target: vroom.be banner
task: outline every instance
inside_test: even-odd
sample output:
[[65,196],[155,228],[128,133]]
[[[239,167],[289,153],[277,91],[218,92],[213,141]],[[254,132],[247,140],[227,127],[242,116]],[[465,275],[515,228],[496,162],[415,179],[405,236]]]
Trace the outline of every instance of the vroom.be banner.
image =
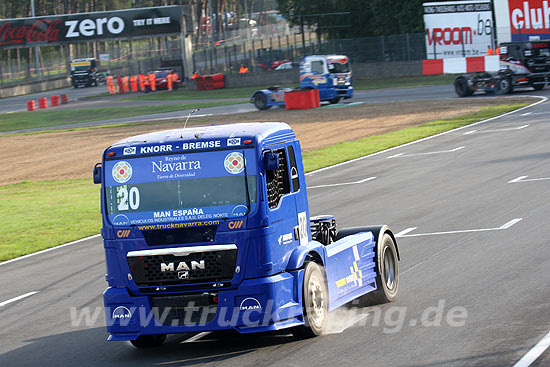
[[550,40],[550,5],[548,0],[495,0],[495,13],[497,25],[497,33],[499,42],[521,41]]
[[426,33],[426,50],[429,59],[436,59],[457,57],[485,55],[489,46],[493,47],[493,24],[490,0],[472,0],[470,1],[452,1],[429,3],[423,3],[425,29]]
[[105,12],[84,13],[65,15],[0,20],[0,47],[25,47],[37,45],[58,44],[70,42],[100,40],[122,38],[140,37],[164,34],[164,35],[181,33],[182,10],[181,6],[165,6],[167,7],[145,8]]

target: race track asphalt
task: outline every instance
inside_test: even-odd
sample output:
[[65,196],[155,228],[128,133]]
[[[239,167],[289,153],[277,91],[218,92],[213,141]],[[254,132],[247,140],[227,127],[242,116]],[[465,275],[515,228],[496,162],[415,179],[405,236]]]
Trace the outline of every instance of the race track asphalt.
[[[512,366],[550,331],[550,225],[550,123],[547,117],[550,112],[550,103],[544,100],[540,104],[505,116],[307,175],[308,186],[325,186],[309,189],[310,215],[334,214],[340,227],[386,223],[397,233],[401,262],[400,294],[396,302],[337,317],[360,321],[343,332],[307,340],[297,340],[285,333],[245,336],[228,333],[209,334],[189,343],[190,335],[170,336],[166,344],[155,350],[136,350],[122,342],[107,342],[102,309],[102,292],[106,287],[102,241],[97,237],[31,257],[0,265],[0,304],[23,295],[29,296],[0,306],[0,366],[184,366],[419,366]],[[91,326],[72,326],[71,309],[81,310],[86,307],[99,316]],[[414,98],[423,92],[414,88],[403,88],[386,97],[400,99],[400,92]],[[550,360],[547,350],[533,366],[547,366]],[[444,98],[444,87],[433,87],[431,98]],[[362,183],[352,184],[369,177],[376,178]],[[536,95],[550,95],[545,90]]]

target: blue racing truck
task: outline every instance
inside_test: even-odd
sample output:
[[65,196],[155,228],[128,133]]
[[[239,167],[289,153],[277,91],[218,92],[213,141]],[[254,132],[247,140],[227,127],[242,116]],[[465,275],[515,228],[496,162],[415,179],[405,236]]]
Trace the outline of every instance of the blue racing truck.
[[[347,56],[341,55],[315,55],[305,57],[300,64],[300,89],[319,89],[320,101],[327,101],[333,104],[337,103],[342,99],[348,99],[353,97],[353,89],[351,65]],[[289,88],[270,87],[266,89],[256,91],[252,96],[250,102],[254,104],[257,109],[262,110],[266,110],[274,106],[285,106],[285,101],[284,94],[293,89]]]
[[101,205],[108,288],[103,292],[109,341],[130,341],[137,348],[157,346],[163,343],[167,334],[231,329],[243,333],[272,331],[286,328],[299,338],[321,335],[327,326],[327,313],[356,299],[362,304],[390,302],[397,296],[399,280],[398,251],[395,237],[387,226],[356,227],[337,230],[335,217],[328,215],[309,218],[306,184],[299,141],[290,126],[284,123],[246,123],[181,129],[151,133],[125,139],[105,149],[102,162],[94,167],[94,183],[101,183]]

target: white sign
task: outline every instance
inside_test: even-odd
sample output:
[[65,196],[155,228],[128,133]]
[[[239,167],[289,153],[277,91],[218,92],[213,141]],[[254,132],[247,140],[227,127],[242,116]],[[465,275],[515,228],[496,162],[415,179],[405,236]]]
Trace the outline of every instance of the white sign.
[[486,55],[489,47],[493,48],[493,22],[490,0],[474,0],[470,1],[452,1],[423,4],[424,12],[424,20],[426,32],[426,47],[428,59],[437,59]]
[[110,54],[99,54],[99,60],[102,61],[109,61],[110,59]]

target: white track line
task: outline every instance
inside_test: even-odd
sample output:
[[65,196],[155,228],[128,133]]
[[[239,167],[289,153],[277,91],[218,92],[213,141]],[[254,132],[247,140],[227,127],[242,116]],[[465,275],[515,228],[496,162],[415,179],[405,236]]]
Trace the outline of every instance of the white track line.
[[479,130],[472,130],[464,133],[463,135],[468,135],[476,133],[476,134],[489,133],[498,132],[509,131],[520,130],[530,126],[529,124],[518,127],[513,128],[509,128],[497,129],[478,131]]
[[39,293],[39,291],[33,291],[14,298],[8,300],[0,303],[0,307],[2,307],[13,302],[20,300],[33,295]]
[[544,353],[546,349],[550,346],[550,332],[544,336],[542,340],[539,341],[534,347],[530,349],[528,353],[523,356],[513,367],[528,367],[538,359],[542,353]]
[[406,153],[399,153],[386,158],[389,158],[387,159],[402,157],[411,157],[416,156],[431,155],[448,153],[455,152],[461,150],[465,148],[466,147],[462,146],[451,150],[441,151],[432,152],[418,153],[404,154]]
[[368,158],[376,156],[382,154],[408,146],[419,143],[442,136],[448,134],[452,133],[491,121],[510,115],[535,106],[548,101],[548,98],[543,96],[524,96],[530,98],[540,98],[540,100],[534,103],[516,110],[508,112],[504,114],[461,127],[431,136],[384,150],[377,152],[364,156],[330,166],[319,169],[305,174],[307,176],[327,170],[345,165]]
[[50,248],[33,253],[12,259],[4,262],[0,262],[0,266],[24,259],[41,254],[61,248],[77,244],[84,241],[91,239],[96,238],[100,236],[100,234],[96,234],[96,235],[91,236],[78,240],[60,245]]
[[199,333],[180,343],[191,343],[196,341],[202,338],[211,333],[212,332],[203,332]]
[[395,235],[396,238],[401,237],[412,231],[413,231],[419,227],[411,227],[406,229],[405,229],[396,234]]
[[527,179],[528,176],[521,176],[508,182],[508,183],[512,183],[531,182],[547,180],[550,180],[550,176],[549,178],[541,178],[531,179]]
[[397,234],[396,237],[415,237],[426,236],[441,235],[463,233],[482,232],[503,230],[511,227],[521,221],[524,218],[516,218],[508,222],[497,228],[490,228],[476,229],[462,230],[448,231],[427,233],[413,234],[405,234],[411,232],[416,227],[409,228]]
[[350,185],[359,184],[370,181],[376,179],[376,177],[370,177],[365,179],[353,182],[341,183],[331,184],[319,185],[315,186],[311,186],[307,187],[307,189],[311,189],[328,187],[341,186],[346,185]]

